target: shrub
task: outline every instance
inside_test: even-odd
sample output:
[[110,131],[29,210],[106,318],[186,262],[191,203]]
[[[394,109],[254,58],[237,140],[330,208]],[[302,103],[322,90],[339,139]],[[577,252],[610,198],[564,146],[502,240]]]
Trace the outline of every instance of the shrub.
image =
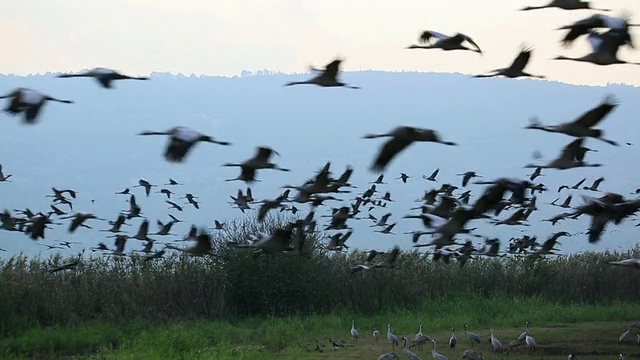
[[629,269],[609,266],[607,262],[637,256],[637,249],[626,253],[590,253],[550,258],[531,259],[522,257],[482,258],[472,259],[462,268],[454,261],[449,264],[434,261],[417,250],[401,252],[396,263],[397,269],[351,273],[350,265],[364,261],[366,253],[356,250],[346,253],[330,252],[322,249],[322,233],[296,234],[303,237],[310,254],[304,257],[287,254],[259,254],[252,250],[228,247],[229,240],[242,243],[251,235],[260,232],[269,232],[289,219],[277,215],[261,223],[246,218],[229,223],[225,230],[213,234],[214,256],[194,257],[176,253],[155,261],[145,261],[137,254],[125,257],[78,253],[82,263],[74,270],[50,273],[48,269],[74,259],[55,255],[48,258],[28,258],[22,255],[0,261],[0,331],[7,336],[37,325],[77,324],[95,320],[117,322],[145,319],[160,322],[197,319],[227,319],[237,317],[325,314],[338,311],[366,314],[421,306],[428,300],[470,297],[535,297],[552,302],[597,304],[612,303],[637,298],[640,294],[640,279]]

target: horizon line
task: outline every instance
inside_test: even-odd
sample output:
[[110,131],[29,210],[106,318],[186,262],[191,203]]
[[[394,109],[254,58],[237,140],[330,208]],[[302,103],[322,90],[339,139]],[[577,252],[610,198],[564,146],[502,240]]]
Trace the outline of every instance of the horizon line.
[[[234,75],[199,73],[200,74],[192,73],[189,74],[181,72],[174,73],[170,71],[155,71],[144,73],[131,72],[129,74],[137,76],[152,76],[153,74],[170,75],[176,77],[188,78],[192,77],[201,78],[224,78],[229,79],[249,77],[282,75],[286,76],[312,74],[310,70],[303,72],[286,72],[279,70],[262,69],[254,70],[245,69]],[[456,72],[436,71],[402,70],[363,69],[357,70],[342,70],[340,74],[364,73],[369,72],[395,74],[400,74],[409,73],[427,75],[453,75],[472,76],[474,74],[457,71]],[[533,81],[550,82],[576,86],[605,87],[615,85],[636,88],[640,87],[640,85],[636,85],[627,83],[609,82],[605,84],[593,84],[569,82],[547,78],[543,79],[525,78],[520,79],[511,79],[517,81]],[[35,77],[71,73],[60,71],[48,71],[26,74],[8,73],[0,72],[0,76],[27,77]],[[93,68],[84,68],[77,71],[80,72],[91,70]]]

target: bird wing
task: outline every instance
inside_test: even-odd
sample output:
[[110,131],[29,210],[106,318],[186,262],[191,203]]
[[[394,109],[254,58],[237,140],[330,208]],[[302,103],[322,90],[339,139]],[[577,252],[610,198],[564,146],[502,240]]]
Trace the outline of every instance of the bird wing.
[[352,229],[351,231],[349,231],[340,238],[340,242],[344,245],[345,242],[350,238],[353,233]]
[[596,14],[582,20],[578,21],[571,25],[563,27],[563,29],[570,29],[564,37],[563,36],[562,42],[565,46],[569,46],[579,37],[583,35],[587,34],[594,28],[606,26],[607,19],[606,21],[605,16],[600,14]]
[[605,26],[613,30],[624,30],[628,28],[628,24],[627,20],[623,17],[614,17],[602,14],[597,15],[599,20],[598,25],[601,26]]
[[399,153],[409,146],[412,142],[401,138],[395,137],[387,141],[381,148],[378,155],[375,159],[371,169],[375,171],[380,171],[384,170],[394,157]]
[[337,233],[330,237],[329,243],[326,246],[326,248],[332,250],[336,250],[339,248],[338,243],[340,239],[341,233]]
[[135,197],[133,194],[131,194],[129,202],[130,202],[130,206],[132,209],[136,207],[137,205]]
[[576,188],[580,187],[586,180],[586,178],[581,179],[578,183],[577,183],[573,186]]
[[397,246],[395,246],[385,259],[385,263],[390,266],[391,265],[395,262],[400,252],[400,248]]
[[436,38],[440,40],[444,40],[449,38],[450,37],[446,35],[435,31],[430,31],[429,30],[422,32],[422,33],[419,39],[421,43],[428,43],[431,38]]
[[577,139],[573,141],[564,147],[561,152],[560,158],[564,159],[573,160],[575,159],[576,154],[582,146],[584,142],[584,138],[577,138]]
[[602,234],[603,233],[608,221],[608,215],[602,213],[592,217],[590,227],[588,231],[588,240],[590,244],[596,243],[599,241]]
[[519,54],[514,60],[510,66],[511,69],[517,72],[523,70],[529,61],[530,59],[532,50],[529,48],[523,48]]
[[169,144],[166,149],[164,153],[164,157],[169,161],[176,162],[181,162],[184,158],[193,145],[194,143],[186,141],[177,137],[172,136],[169,141]]
[[589,28],[577,27],[572,27],[565,35],[562,39],[561,42],[565,47],[569,47],[575,40],[581,36],[586,34],[589,33]]
[[108,77],[104,77],[97,77],[96,79],[103,87],[108,89],[111,88],[112,88],[112,79]]
[[336,80],[340,65],[342,61],[343,60],[337,59],[330,63],[325,66],[325,69],[322,75],[324,77],[325,77]]
[[391,232],[394,227],[395,227],[396,223],[392,223],[394,224],[389,225],[383,230],[381,231],[386,232]]
[[127,237],[125,236],[120,236],[116,237],[115,243],[116,249],[114,252],[119,254],[124,252],[125,247],[127,239]]
[[378,254],[378,252],[374,251],[370,251],[368,254],[367,259],[366,257],[365,263],[371,263],[373,260]]
[[269,161],[270,158],[274,152],[271,148],[265,147],[258,147],[256,155],[255,154],[254,159],[260,162],[265,162]]
[[455,35],[454,38],[459,39],[461,39],[460,42],[465,41],[466,41],[476,48],[479,51],[477,52],[482,52],[482,51],[475,41],[467,35],[460,33],[459,33]]
[[542,246],[541,252],[546,253],[550,252],[553,249],[557,242],[557,238],[558,237],[554,236],[544,242]]
[[507,220],[508,221],[512,221],[516,222],[517,221],[524,220],[525,214],[526,209],[520,208],[522,209],[519,209],[510,216]]
[[252,182],[256,180],[256,173],[257,171],[255,167],[246,166],[242,166],[241,168],[241,172],[240,179],[246,182]]
[[149,223],[149,221],[145,219],[141,224],[138,231],[138,235],[141,237],[146,237],[148,233]]
[[42,104],[38,104],[36,105],[32,105],[28,107],[25,113],[25,115],[24,122],[28,124],[32,124],[36,123],[38,115],[42,106]]
[[590,31],[588,36],[587,39],[591,47],[593,52],[598,52],[603,42],[603,40],[600,34],[596,32]]
[[603,177],[599,177],[601,178],[596,179],[593,184],[593,187],[597,187],[606,179]]
[[179,205],[173,202],[167,200],[166,203],[167,203],[172,206],[172,207],[177,209],[179,210],[182,208]]
[[618,104],[617,100],[611,95],[608,95],[601,104],[584,113],[578,118],[573,121],[573,123],[580,126],[585,128],[589,128],[595,126],[607,116]]
[[424,217],[430,219],[426,221],[428,221],[431,223],[431,227],[438,229],[447,224],[448,220],[440,216],[428,213],[424,213]]
[[593,30],[589,32],[588,40],[592,46],[593,52],[598,53],[603,53],[615,57],[621,45],[627,44],[633,48],[633,44],[631,36],[628,30],[620,30],[614,29],[603,33],[599,33]]
[[17,114],[25,110],[25,106],[20,100],[20,93],[17,91],[7,96],[11,96],[10,102],[8,106],[3,110],[6,112],[12,114]]
[[633,258],[629,258],[631,259],[628,259],[617,261],[610,262],[609,264],[613,265],[622,266],[627,266],[636,267],[640,266],[640,259]]
[[265,218],[269,211],[273,209],[279,205],[279,203],[276,203],[272,201],[267,201],[263,203],[259,209],[257,218],[259,222],[263,222]]
[[197,243],[194,248],[195,252],[199,254],[205,254],[209,253],[212,249],[211,237],[205,232],[202,232],[202,233],[198,235],[196,239]]

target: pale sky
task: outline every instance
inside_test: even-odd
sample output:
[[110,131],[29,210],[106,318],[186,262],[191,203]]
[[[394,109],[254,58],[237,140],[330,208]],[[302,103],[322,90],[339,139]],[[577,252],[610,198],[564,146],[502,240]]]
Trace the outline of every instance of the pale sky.
[[[106,1],[77,0],[3,0],[0,4],[0,40],[4,49],[0,61],[0,72],[22,75],[48,72],[70,72],[101,66],[132,74],[147,74],[155,72],[233,76],[244,70],[254,71],[265,69],[289,73],[306,71],[310,65],[322,66],[337,56],[345,58],[344,71],[366,70],[481,73],[509,65],[524,42],[535,49],[527,71],[542,74],[553,80],[583,84],[625,83],[640,86],[640,67],[632,65],[601,66],[549,60],[558,55],[581,56],[590,51],[584,38],[569,49],[562,48],[559,43],[562,33],[553,29],[591,15],[591,10],[566,11],[550,9],[522,12],[516,10],[525,6],[546,4],[549,0],[403,0],[395,1],[349,0],[113,0]],[[431,50],[406,50],[406,46],[414,44],[422,30],[432,30],[452,35],[461,32],[473,38],[485,52],[483,56],[470,52]],[[613,15],[626,11],[636,15],[633,20],[640,23],[640,0],[593,0],[593,6],[614,9]],[[619,54],[620,59],[640,62],[640,52],[622,49]]]

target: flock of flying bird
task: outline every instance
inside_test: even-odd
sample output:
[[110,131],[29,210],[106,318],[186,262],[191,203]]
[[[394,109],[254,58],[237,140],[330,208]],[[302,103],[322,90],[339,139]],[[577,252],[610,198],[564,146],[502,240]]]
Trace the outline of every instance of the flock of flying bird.
[[[460,186],[446,183],[425,192],[417,212],[403,217],[420,220],[425,229],[411,232],[414,247],[432,247],[433,259],[447,262],[456,258],[461,267],[474,256],[503,256],[508,253],[537,257],[554,254],[560,237],[573,235],[565,231],[556,232],[541,244],[534,235],[512,238],[506,251],[501,252],[499,238],[486,238],[483,245],[476,247],[471,240],[461,243],[455,240],[461,235],[480,237],[467,224],[481,219],[496,225],[527,225],[528,216],[537,209],[536,194],[549,190],[543,185],[534,181],[547,169],[563,170],[582,167],[598,167],[602,165],[586,162],[586,155],[593,150],[585,146],[588,137],[615,146],[620,144],[604,137],[604,131],[595,127],[619,105],[614,96],[607,96],[602,101],[570,121],[555,125],[544,125],[535,118],[527,128],[566,135],[575,138],[562,148],[557,158],[545,164],[530,164],[526,166],[535,169],[526,179],[500,178],[490,181],[471,181],[480,176],[473,171],[462,173]],[[348,222],[359,219],[370,219],[376,232],[393,235],[395,222],[390,222],[391,212],[377,218],[370,211],[392,201],[390,192],[382,193],[377,186],[384,183],[384,175],[380,175],[369,188],[359,194],[347,205],[332,209],[326,225],[320,225],[314,214],[325,202],[342,201],[333,195],[350,193],[357,187],[349,182],[354,169],[350,166],[335,178],[328,163],[300,186],[286,185],[286,190],[274,199],[255,201],[250,187],[258,178],[258,170],[291,171],[272,162],[277,151],[262,145],[252,157],[243,162],[223,164],[229,167],[240,167],[240,174],[233,180],[244,181],[249,187],[231,198],[231,205],[244,212],[258,203],[257,220],[263,222],[270,210],[298,212],[296,205],[308,204],[312,207],[305,217],[288,223],[268,234],[260,234],[243,242],[228,242],[231,247],[254,249],[258,252],[277,252],[303,256],[309,255],[310,249],[300,232],[335,231],[322,246],[327,252],[348,250],[347,242],[353,232]],[[193,246],[184,248],[168,242],[161,250],[152,250],[157,240],[150,237],[171,235],[172,226],[183,221],[172,214],[167,222],[156,220],[159,230],[153,233],[131,188],[115,193],[128,197],[128,207],[116,216],[103,231],[113,233],[115,249],[102,242],[92,250],[124,256],[128,238],[143,241],[147,260],[160,258],[170,249],[197,256],[213,255],[210,230],[193,226],[183,240],[195,242]],[[567,31],[561,42],[566,46],[584,37],[592,47],[592,52],[580,58],[556,57],[563,60],[572,60],[602,65],[627,63],[616,56],[622,46],[634,47],[630,28],[639,25],[629,23],[628,17],[615,17],[598,13],[559,28]],[[106,220],[91,213],[73,212],[73,200],[78,195],[73,189],[52,189],[50,211],[36,212],[21,209],[22,217],[6,209],[0,216],[0,230],[22,232],[34,240],[45,239],[45,231],[60,220],[69,220],[68,232],[72,233],[82,227],[91,228],[88,222]],[[627,198],[617,193],[606,193],[598,198],[583,196],[585,203],[571,208],[571,194],[559,205],[556,200],[551,204],[568,210],[546,221],[553,223],[585,216],[591,217],[591,225],[587,233],[590,244],[598,242],[608,223],[619,224],[640,210],[640,200]],[[363,135],[365,139],[387,138],[373,158],[370,171],[381,174],[393,160],[414,143],[429,142],[450,146],[459,144],[445,139],[434,129],[398,126],[386,133]],[[161,135],[169,137],[162,155],[166,161],[182,163],[198,142],[230,146],[230,141],[217,139],[184,126],[177,126],[164,131],[140,131],[140,136]],[[45,103],[49,101],[72,104],[72,100],[60,99],[27,88],[19,88],[0,98],[8,99],[4,111],[13,115],[21,115],[25,124],[36,124]],[[419,37],[420,45],[410,45],[408,49],[433,49],[483,52],[470,36],[459,33],[451,36],[432,31],[423,31]],[[336,59],[321,69],[311,69],[318,74],[307,80],[288,83],[284,86],[310,84],[325,87],[360,88],[337,80],[342,60]],[[392,268],[401,249],[397,246],[388,252],[371,250],[364,262],[351,264],[353,273]],[[81,73],[57,75],[58,78],[88,77],[96,79],[102,87],[109,89],[119,80],[148,80],[148,77],[131,77],[103,67]],[[524,72],[532,54],[532,49],[524,47],[510,66],[474,77],[544,77]],[[172,189],[181,184],[171,179],[156,193],[165,196],[170,209],[182,212],[185,205],[200,209],[197,197],[189,193],[185,194],[186,204],[177,204]],[[547,6],[523,8],[525,11],[549,7],[571,10],[591,8],[587,1],[553,0]],[[417,347],[428,341],[433,341],[434,360],[447,360],[435,349],[435,342],[420,332],[412,342]],[[121,228],[134,218],[142,219],[135,235],[126,234]],[[529,334],[528,328],[514,346],[524,344],[535,349],[535,341]],[[142,188],[148,198],[155,184],[141,178],[136,186]],[[471,190],[465,189],[472,184],[485,185],[483,192],[472,202]],[[640,268],[640,260],[629,259],[612,264]],[[495,350],[508,350],[492,334],[491,343]],[[580,189],[586,178],[576,184],[563,186],[558,191]],[[73,269],[77,261],[51,269],[52,272]],[[422,178],[429,183],[437,181],[439,169]],[[408,349],[406,336],[403,349],[408,359],[420,359]],[[73,242],[67,241],[45,246],[52,248],[70,247]],[[587,190],[596,191],[604,178],[597,178]],[[0,165],[0,182],[10,182],[11,174],[4,174]],[[400,340],[392,334],[389,325],[387,334],[394,347]],[[480,355],[468,350],[463,354],[469,359],[481,359]],[[403,173],[396,179],[406,183],[411,176]],[[514,209],[513,213],[501,219],[496,218],[504,211]],[[226,224],[215,220],[215,230],[222,230]],[[398,355],[389,352],[378,359],[392,359]],[[427,242],[419,242],[423,235],[432,235]],[[352,325],[352,336],[357,339],[357,331]],[[469,339],[474,339],[464,326]]]

